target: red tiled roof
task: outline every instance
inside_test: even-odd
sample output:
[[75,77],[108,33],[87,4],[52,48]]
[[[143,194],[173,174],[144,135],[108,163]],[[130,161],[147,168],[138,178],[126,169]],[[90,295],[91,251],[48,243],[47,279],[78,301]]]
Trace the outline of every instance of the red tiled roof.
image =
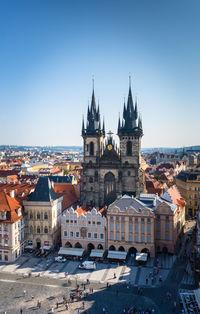
[[22,208],[22,207],[18,201],[17,203],[17,200],[9,196],[6,192],[2,191],[0,191],[0,212],[7,212],[7,220],[5,220],[3,221],[7,223],[11,222],[12,223],[17,221],[22,218],[22,215],[18,216],[16,209]]

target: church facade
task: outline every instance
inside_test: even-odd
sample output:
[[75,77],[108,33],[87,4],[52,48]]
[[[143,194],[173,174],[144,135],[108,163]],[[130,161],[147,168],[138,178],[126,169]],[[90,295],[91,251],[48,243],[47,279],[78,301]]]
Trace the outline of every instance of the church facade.
[[83,119],[82,130],[82,135],[84,143],[84,159],[82,164],[83,168],[81,184],[81,203],[83,207],[90,206],[94,206],[98,208],[111,204],[118,197],[125,194],[136,197],[144,190],[144,173],[140,166],[141,144],[141,139],[143,135],[142,120],[138,115],[137,102],[133,103],[131,87],[129,85],[129,90],[127,104],[124,104],[123,115],[122,119],[118,121],[118,134],[120,146],[118,150],[110,131],[105,140],[105,125],[101,123],[99,107],[96,106],[94,91],[93,89],[91,104],[88,108],[86,126]]

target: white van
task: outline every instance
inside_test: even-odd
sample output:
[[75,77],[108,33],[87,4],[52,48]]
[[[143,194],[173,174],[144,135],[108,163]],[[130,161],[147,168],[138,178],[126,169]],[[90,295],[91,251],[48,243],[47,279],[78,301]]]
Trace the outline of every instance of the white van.
[[84,262],[80,265],[79,266],[80,269],[96,269],[96,263],[93,261],[86,261]]

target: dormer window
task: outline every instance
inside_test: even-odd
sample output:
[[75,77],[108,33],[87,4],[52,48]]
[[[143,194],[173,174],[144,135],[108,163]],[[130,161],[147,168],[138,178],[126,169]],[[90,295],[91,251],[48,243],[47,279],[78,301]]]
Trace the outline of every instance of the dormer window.
[[0,220],[6,220],[7,218],[6,214],[8,213],[6,212],[1,212],[0,216]]

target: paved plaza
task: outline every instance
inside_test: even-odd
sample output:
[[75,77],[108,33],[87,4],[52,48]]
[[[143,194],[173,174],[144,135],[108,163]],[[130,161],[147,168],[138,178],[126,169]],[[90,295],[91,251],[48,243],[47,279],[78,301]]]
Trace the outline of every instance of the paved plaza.
[[[177,256],[163,255],[159,255],[159,272],[154,281],[151,280],[151,274],[153,273],[155,261],[154,259],[150,259],[145,266],[133,265],[129,265],[132,263],[122,265],[103,263],[97,263],[97,270],[82,270],[78,268],[81,262],[75,261],[68,261],[65,263],[58,263],[53,261],[53,257],[47,258],[39,258],[24,254],[14,264],[0,264],[0,273],[10,273],[28,277],[29,272],[34,277],[42,277],[56,279],[82,282],[86,282],[88,280],[92,283],[107,283],[111,284],[124,283],[131,285],[150,286],[156,286],[163,283],[158,280],[159,276],[161,276],[164,282]],[[146,278],[148,278],[148,283],[146,282]],[[68,274],[66,279],[65,273]]]

